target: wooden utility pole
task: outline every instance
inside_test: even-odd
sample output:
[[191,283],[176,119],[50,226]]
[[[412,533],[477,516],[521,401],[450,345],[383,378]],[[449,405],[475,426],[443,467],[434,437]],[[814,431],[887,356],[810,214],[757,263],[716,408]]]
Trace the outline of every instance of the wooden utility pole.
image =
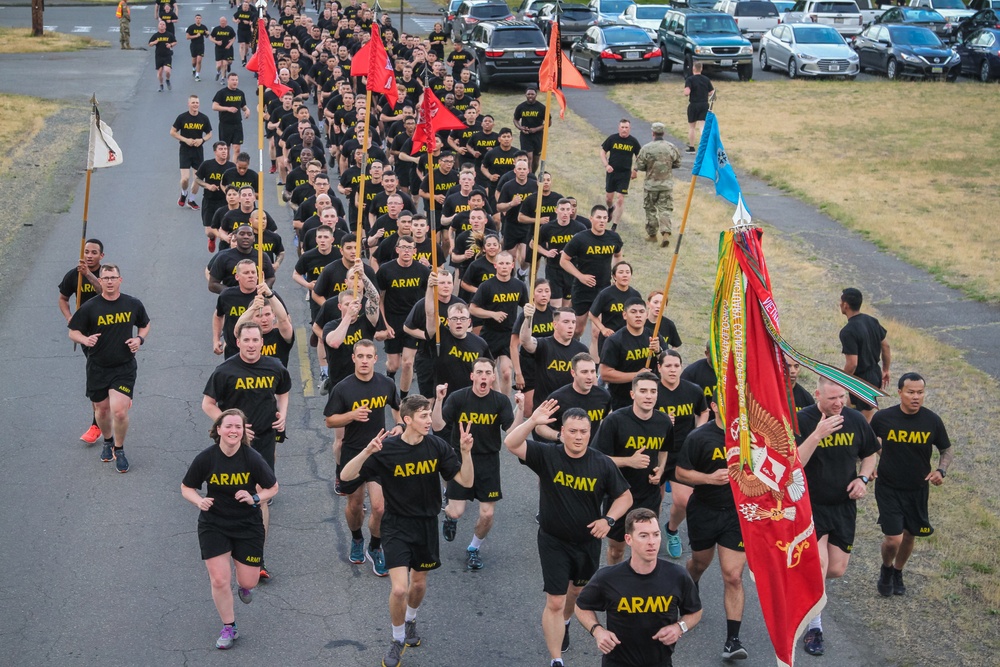
[[32,0],[31,6],[32,24],[32,37],[41,37],[43,34],[43,22],[44,0]]

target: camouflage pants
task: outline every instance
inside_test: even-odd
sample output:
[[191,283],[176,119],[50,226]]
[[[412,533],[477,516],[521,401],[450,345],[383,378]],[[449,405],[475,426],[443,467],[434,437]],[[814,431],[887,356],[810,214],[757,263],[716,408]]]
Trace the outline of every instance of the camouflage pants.
[[660,191],[646,191],[644,194],[643,204],[646,218],[645,227],[647,235],[655,236],[659,233],[670,234],[672,230],[671,223],[671,215],[674,209],[672,191],[668,190]]
[[120,41],[121,49],[130,49],[130,21],[122,18],[120,20]]

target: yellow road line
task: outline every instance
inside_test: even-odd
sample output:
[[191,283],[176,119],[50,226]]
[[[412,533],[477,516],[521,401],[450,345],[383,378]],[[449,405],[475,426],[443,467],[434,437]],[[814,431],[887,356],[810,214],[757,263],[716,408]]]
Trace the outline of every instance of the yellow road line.
[[308,353],[309,342],[309,337],[304,327],[296,327],[297,348],[299,360],[300,378],[301,376],[304,397],[311,397],[315,396],[315,390],[311,372],[311,364]]

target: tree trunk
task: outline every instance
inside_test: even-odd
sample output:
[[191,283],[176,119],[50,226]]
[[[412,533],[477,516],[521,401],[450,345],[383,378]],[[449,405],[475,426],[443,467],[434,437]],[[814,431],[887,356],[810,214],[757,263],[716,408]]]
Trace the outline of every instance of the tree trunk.
[[43,22],[44,0],[32,0],[32,37],[41,37],[43,34]]

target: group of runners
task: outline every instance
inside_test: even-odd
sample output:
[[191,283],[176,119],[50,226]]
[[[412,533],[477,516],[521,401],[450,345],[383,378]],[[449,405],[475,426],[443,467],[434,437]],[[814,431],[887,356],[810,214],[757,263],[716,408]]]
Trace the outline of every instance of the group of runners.
[[[505,449],[538,476],[538,547],[545,598],[541,624],[551,665],[563,665],[574,615],[593,638],[607,666],[670,665],[674,647],[703,617],[698,583],[717,553],[725,591],[723,660],[747,658],[740,636],[746,558],[726,463],[725,429],[715,405],[716,377],[707,354],[684,367],[677,328],[664,315],[663,293],[637,291],[619,230],[629,184],[644,170],[649,248],[669,245],[672,175],[681,158],[657,122],[646,146],[632,136],[628,119],[595,152],[607,169],[607,202],[580,210],[548,172],[536,173],[544,108],[530,88],[510,120],[491,116],[471,74],[472,56],[456,43],[446,58],[447,39],[438,25],[427,38],[397,32],[386,15],[380,18],[381,37],[395,63],[399,101],[392,107],[379,95],[367,109],[362,78],[350,76],[351,56],[365,41],[375,18],[367,5],[327,3],[314,17],[293,3],[269,9],[268,34],[287,93],[263,95],[270,170],[282,188],[292,220],[257,209],[258,176],[241,150],[244,122],[258,105],[238,87],[251,73],[229,71],[233,53],[216,53],[220,88],[213,96],[214,123],[193,93],[169,133],[179,144],[180,208],[199,210],[211,255],[205,282],[214,299],[212,352],[225,358],[205,384],[202,403],[213,444],[196,456],[182,482],[182,496],[199,508],[199,541],[223,628],[215,646],[228,650],[237,639],[231,561],[235,563],[237,598],[249,605],[258,582],[272,577],[264,560],[271,498],[277,493],[277,445],[284,441],[291,386],[289,355],[296,344],[313,348],[348,530],[347,560],[390,580],[391,637],[381,665],[395,667],[422,640],[416,622],[430,572],[441,565],[439,536],[454,542],[470,501],[479,503],[466,552],[466,569],[480,571],[489,563],[484,547],[503,496],[502,459]],[[941,485],[953,456],[941,418],[923,406],[925,380],[913,372],[898,377],[899,406],[863,413],[840,386],[821,380],[812,393],[796,383],[799,367],[789,361],[800,430],[797,441],[807,476],[825,576],[843,576],[854,542],[857,503],[874,478],[883,541],[879,594],[904,595],[902,572],[917,537],[929,535],[928,485]],[[91,238],[80,262],[60,283],[60,308],[87,357],[87,391],[95,417],[83,440],[104,443],[100,459],[128,472],[124,448],[139,351],[150,332],[150,318],[139,300],[121,292],[123,273],[104,259],[104,244]],[[884,327],[861,311],[861,292],[847,288],[840,301],[848,322],[841,334],[846,370],[879,386],[888,386],[891,357]],[[420,96],[429,87],[467,127],[437,134],[430,177],[427,151],[411,154]],[[158,8],[156,68],[170,89],[170,47],[169,5]],[[310,339],[296,341],[288,301],[308,299]],[[817,617],[804,638],[807,653],[823,654],[822,623]],[[233,16],[244,62],[243,25],[258,18],[244,1]],[[683,558],[681,526],[686,520],[690,554],[685,567],[660,557],[662,540],[669,559]],[[541,212],[537,251],[544,268],[531,276],[536,210]],[[200,76],[192,39],[192,78]],[[936,470],[930,470],[933,447],[941,451]],[[605,539],[607,568],[599,568]]]

